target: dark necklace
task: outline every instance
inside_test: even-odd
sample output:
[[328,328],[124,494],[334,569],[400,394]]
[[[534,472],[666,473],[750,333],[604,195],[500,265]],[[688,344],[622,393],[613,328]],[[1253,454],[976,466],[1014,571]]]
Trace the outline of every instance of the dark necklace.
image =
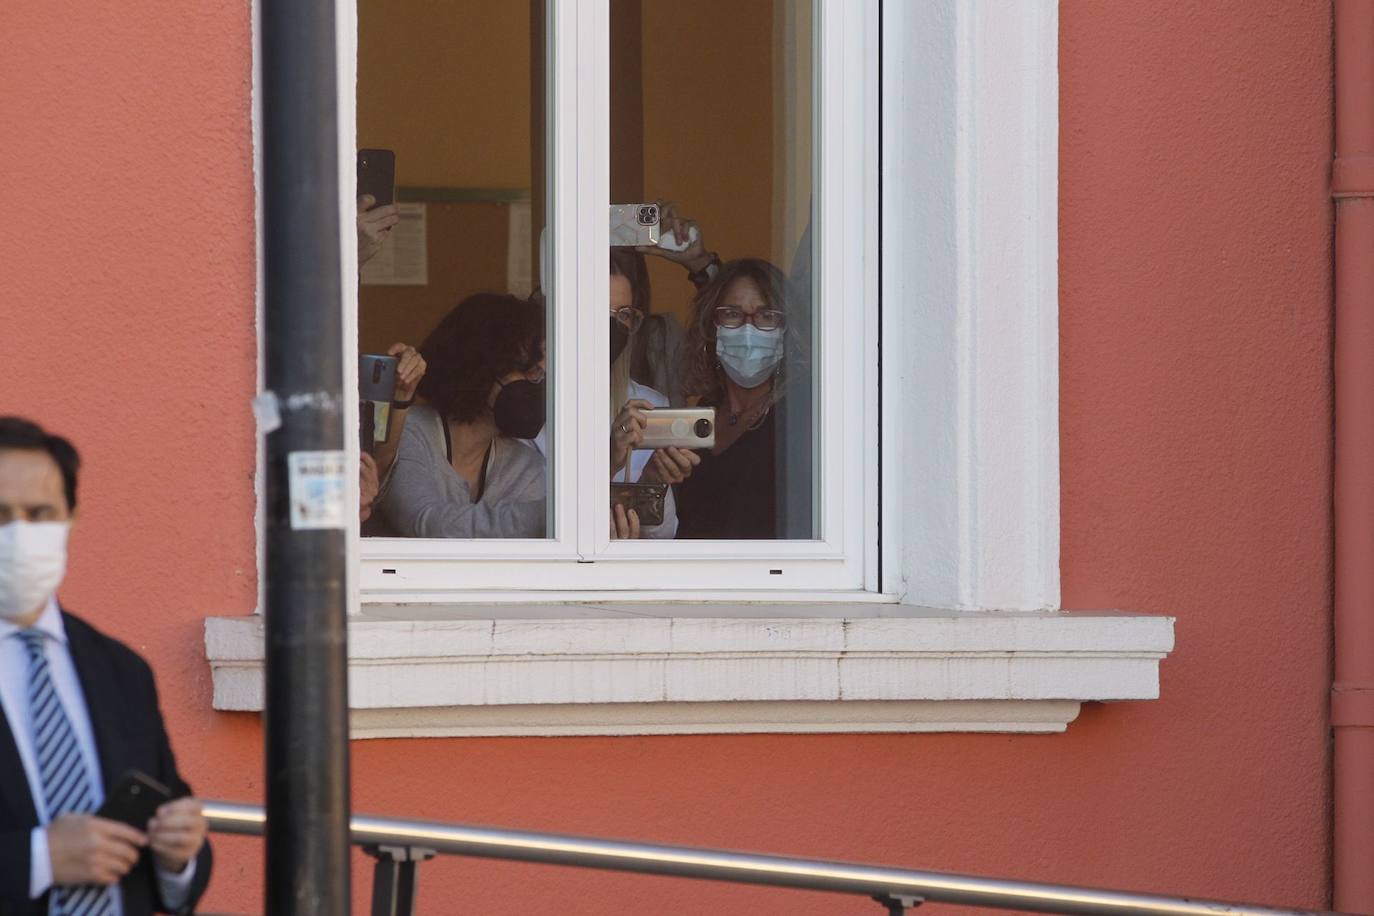
[[[770,398],[765,404],[762,410],[747,427],[748,431],[756,430],[760,426],[771,410],[772,403]],[[737,426],[742,414],[732,411],[727,414],[727,422],[729,426]],[[757,411],[757,406],[752,410]]]

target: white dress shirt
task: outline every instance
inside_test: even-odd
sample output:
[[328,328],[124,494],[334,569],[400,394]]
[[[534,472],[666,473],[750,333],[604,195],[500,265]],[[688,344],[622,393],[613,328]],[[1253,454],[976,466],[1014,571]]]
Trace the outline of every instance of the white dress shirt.
[[[53,885],[53,878],[46,828],[49,818],[34,745],[28,695],[28,654],[19,633],[20,627],[0,618],[0,699],[28,781],[31,796],[40,824],[31,833],[30,898],[37,899]],[[101,769],[89,713],[81,686],[69,651],[67,635],[55,597],[51,597],[33,628],[44,634],[44,647],[54,688],[72,726],[83,761],[91,778],[91,788],[97,807],[104,801]],[[164,903],[174,909],[186,901],[197,863],[194,857],[182,872],[174,873],[155,868]],[[115,916],[122,916],[122,894],[115,892]]]

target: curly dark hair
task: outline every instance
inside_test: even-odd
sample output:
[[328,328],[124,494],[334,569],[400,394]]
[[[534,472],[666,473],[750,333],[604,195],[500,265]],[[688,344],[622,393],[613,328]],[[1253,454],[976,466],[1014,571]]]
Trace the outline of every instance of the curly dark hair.
[[489,409],[487,401],[492,385],[507,373],[526,370],[540,361],[545,334],[543,308],[536,302],[507,294],[477,293],[461,301],[440,322],[421,345],[420,351],[429,366],[418,390],[443,418],[466,424],[480,417]]
[[[726,291],[738,279],[748,279],[757,286],[769,308],[787,312],[788,284],[781,270],[766,260],[755,258],[742,258],[724,263],[709,283],[700,289],[690,306],[684,357],[684,392],[700,399],[702,403],[717,406],[725,401],[725,379],[716,354],[715,308],[724,304]],[[804,360],[805,348],[797,314],[789,313],[785,331],[785,357],[774,377],[773,402],[782,397],[789,365],[794,374]]]

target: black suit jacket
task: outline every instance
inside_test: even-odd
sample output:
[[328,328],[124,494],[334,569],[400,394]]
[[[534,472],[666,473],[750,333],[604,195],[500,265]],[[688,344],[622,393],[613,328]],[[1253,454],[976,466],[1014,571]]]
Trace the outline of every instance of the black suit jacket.
[[[141,770],[174,790],[175,796],[190,794],[190,788],[178,774],[161,715],[152,673],[145,661],[125,645],[101,633],[78,618],[62,612],[69,649],[88,707],[106,795],[123,774],[132,769]],[[0,714],[0,916],[42,916],[48,912],[48,894],[36,901],[29,900],[31,830],[39,824],[25,773],[6,715]],[[187,904],[173,912],[161,900],[150,851],[145,851],[139,863],[122,881],[124,916],[148,916],[155,912],[191,913],[209,881],[212,859],[208,841],[199,855]]]

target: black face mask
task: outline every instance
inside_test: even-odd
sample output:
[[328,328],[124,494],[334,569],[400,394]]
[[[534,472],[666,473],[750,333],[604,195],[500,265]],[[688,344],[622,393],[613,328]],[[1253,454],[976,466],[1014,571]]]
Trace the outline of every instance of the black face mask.
[[612,316],[610,320],[610,362],[613,366],[628,344],[630,337],[630,330],[620,321]]
[[536,437],[545,424],[546,412],[545,382],[536,383],[521,379],[506,384],[501,387],[493,406],[494,419],[499,432],[507,438],[531,439]]

